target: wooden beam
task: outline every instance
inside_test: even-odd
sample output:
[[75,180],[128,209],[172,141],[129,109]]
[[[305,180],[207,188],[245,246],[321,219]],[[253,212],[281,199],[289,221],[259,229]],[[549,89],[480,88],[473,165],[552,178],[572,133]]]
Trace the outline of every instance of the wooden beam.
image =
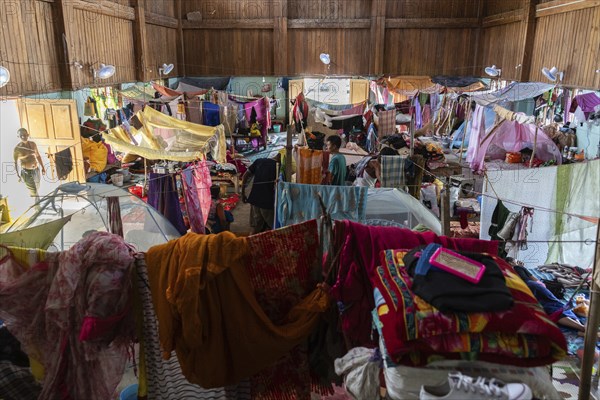
[[288,72],[288,36],[287,32],[288,28],[288,4],[287,0],[279,0],[273,4],[274,8],[273,12],[274,16],[273,45],[273,58],[274,74],[277,76],[285,76]]
[[482,25],[483,28],[487,28],[495,26],[503,25],[522,21],[524,17],[523,9],[519,9],[492,15],[483,18]]
[[177,57],[178,69],[179,75],[184,77],[188,75],[186,75],[185,54],[185,50],[182,19],[182,0],[176,0],[175,6],[176,14],[178,21],[178,30]]
[[146,23],[146,15],[145,8],[146,0],[132,0],[132,5],[134,6],[135,16],[136,17],[133,24],[135,64],[136,68],[136,79],[141,82],[147,81],[147,72],[148,67],[147,58],[148,51],[147,46]]
[[372,0],[371,6],[370,38],[372,52],[370,58],[369,70],[370,74],[375,75],[383,73],[384,65],[385,36],[386,18],[386,0]]
[[[179,25],[179,22],[177,18],[175,18],[147,11],[146,9],[145,15],[146,23],[149,24],[160,26],[173,29],[177,29]],[[149,0],[154,1],[156,0]]]
[[[478,0],[478,27],[476,31],[474,52],[473,63],[473,76],[479,76],[481,73],[481,68],[483,56],[482,55],[482,39],[484,8],[484,0]],[[462,160],[462,157],[458,160]]]
[[182,29],[255,29],[274,29],[274,23],[272,19],[230,19],[212,19],[210,20],[195,21],[183,20],[182,23]]
[[522,23],[524,34],[523,42],[521,47],[522,51],[521,58],[519,61],[521,67],[517,76],[517,79],[522,82],[529,81],[530,77],[531,68],[535,36],[536,18],[536,0],[526,0],[523,9],[523,18]]
[[96,0],[92,1],[84,0],[68,0],[68,3],[72,5],[76,9],[88,11],[95,13],[132,21],[135,20],[135,13],[133,7],[124,6],[120,4],[105,0]]
[[543,3],[536,6],[536,18],[549,16],[562,13],[584,9],[589,8],[600,6],[600,0],[556,0],[544,3]]
[[56,0],[54,9],[55,17],[55,40],[59,63],[59,74],[61,82],[60,86],[64,89],[72,89],[76,86],[74,82],[69,51],[69,41],[73,39],[71,34],[69,21],[73,21],[73,9],[69,0]]
[[342,20],[320,19],[290,19],[288,22],[288,28],[291,29],[369,29],[371,26],[371,19],[350,19]]
[[479,18],[388,18],[386,21],[386,28],[401,29],[428,29],[451,28],[478,28]]

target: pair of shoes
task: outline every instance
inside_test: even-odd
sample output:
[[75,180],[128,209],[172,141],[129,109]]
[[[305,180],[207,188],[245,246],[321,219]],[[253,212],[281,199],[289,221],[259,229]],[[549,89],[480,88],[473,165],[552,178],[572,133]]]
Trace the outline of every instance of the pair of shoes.
[[449,374],[447,382],[437,386],[422,386],[420,393],[420,400],[500,400],[532,400],[532,393],[530,389],[527,385],[520,383],[511,383],[507,384],[495,379],[488,379],[481,377],[474,379],[458,372],[454,372]]

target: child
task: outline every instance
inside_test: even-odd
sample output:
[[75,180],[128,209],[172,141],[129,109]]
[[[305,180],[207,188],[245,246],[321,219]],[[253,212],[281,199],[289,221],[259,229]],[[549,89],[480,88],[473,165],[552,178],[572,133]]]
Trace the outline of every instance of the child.
[[212,185],[210,191],[211,189],[211,195],[212,201],[210,210],[209,215],[207,221],[207,233],[212,233],[214,234],[229,230],[230,226],[229,220],[226,216],[225,211],[219,197],[220,191],[220,187],[216,185]]

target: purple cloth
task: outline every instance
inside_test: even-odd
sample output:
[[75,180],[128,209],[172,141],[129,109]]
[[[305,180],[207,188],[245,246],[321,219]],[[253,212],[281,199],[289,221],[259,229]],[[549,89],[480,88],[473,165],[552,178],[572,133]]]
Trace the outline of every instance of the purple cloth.
[[257,122],[261,124],[261,133],[263,138],[266,138],[268,129],[267,110],[264,103],[263,98],[257,100],[245,103],[243,105],[246,118],[250,127],[250,121],[253,107],[256,113],[256,118]]
[[571,112],[574,112],[577,106],[581,107],[582,111],[585,113],[587,118],[587,113],[595,112],[595,107],[600,105],[600,98],[594,93],[585,93],[587,94],[576,95],[570,108]]
[[415,117],[415,129],[419,129],[423,126],[422,119],[422,108],[418,97],[416,96],[415,96],[413,101],[414,105]]
[[150,173],[148,196],[148,204],[152,206],[168,220],[169,220],[180,234],[184,235],[187,231],[183,218],[174,176],[169,174]]

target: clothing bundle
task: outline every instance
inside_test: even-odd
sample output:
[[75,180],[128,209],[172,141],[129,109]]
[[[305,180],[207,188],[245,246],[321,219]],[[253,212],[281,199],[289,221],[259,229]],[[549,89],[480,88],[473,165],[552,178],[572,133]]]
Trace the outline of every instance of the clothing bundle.
[[563,284],[564,288],[573,288],[577,287],[585,281],[589,283],[591,280],[591,274],[589,274],[590,270],[581,268],[580,267],[557,263],[553,263],[545,265],[539,266],[535,269],[542,273],[549,273],[554,279]]
[[[440,293],[439,286],[429,281],[427,289],[428,298],[440,305],[445,305],[443,312],[418,295],[426,293],[418,284],[417,275],[411,277],[410,270],[405,263],[413,258],[406,250],[387,250],[381,253],[381,265],[377,267],[373,284],[384,300],[376,306],[386,350],[395,364],[426,365],[433,356],[437,358],[479,360],[504,364],[526,366],[539,366],[553,363],[566,355],[566,341],[559,328],[550,320],[529,289],[509,265],[497,256],[483,256],[469,255],[485,262],[486,270],[493,269],[488,278],[482,278],[481,284],[488,287],[491,297],[489,303],[476,284],[466,282],[459,288],[455,277],[446,272],[438,271],[439,274],[446,274],[447,296],[443,303],[434,293]],[[499,281],[490,275],[502,274],[506,283]],[[424,249],[422,257],[427,253]],[[462,301],[455,299],[463,297]]]

